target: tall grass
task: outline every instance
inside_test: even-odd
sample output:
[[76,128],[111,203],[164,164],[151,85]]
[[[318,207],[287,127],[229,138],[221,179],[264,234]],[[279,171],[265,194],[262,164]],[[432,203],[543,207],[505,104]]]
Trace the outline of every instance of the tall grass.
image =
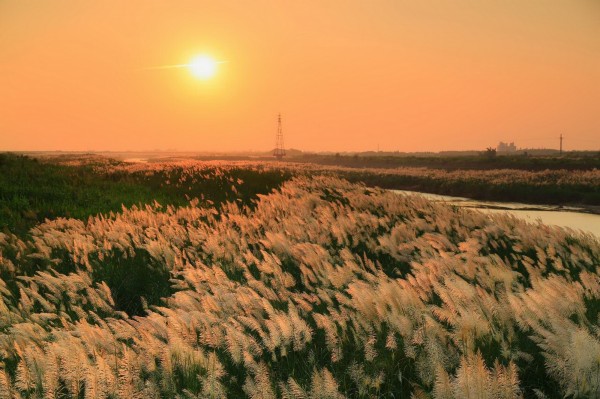
[[202,203],[217,204],[234,200],[248,204],[258,193],[265,194],[291,177],[288,172],[273,169],[267,170],[260,167],[209,164],[197,164],[193,167],[187,165],[169,164],[169,167],[142,168],[124,164],[105,158],[92,156],[42,159],[0,153],[0,231],[8,229],[21,235],[26,234],[30,228],[45,220],[60,217],[70,217],[84,220],[101,213],[118,212],[124,206],[141,206],[158,202],[165,205],[183,206],[189,203],[190,198],[198,198]]
[[357,168],[308,164],[272,162],[217,162],[180,161],[169,163],[158,163],[150,165],[112,165],[106,164],[102,171],[109,174],[130,173],[148,173],[152,175],[160,175],[166,171],[186,170],[193,171],[218,165],[227,169],[234,168],[267,171],[282,171],[292,175],[327,175],[341,177],[352,182],[363,183],[371,187],[413,190],[449,195],[465,196],[476,199],[496,201],[516,201],[543,204],[569,204],[600,205],[600,169],[580,170],[557,169],[531,170],[498,169],[484,170],[461,169],[452,170],[418,167],[383,168]]
[[[27,238],[0,233],[0,397],[43,398],[344,398],[439,398],[600,397],[600,338],[598,318],[600,307],[600,243],[596,237],[553,227],[529,224],[507,216],[490,216],[370,188],[331,177],[297,177],[269,194],[260,194],[251,207],[233,199],[215,208],[194,200],[184,207],[153,205],[125,207],[122,211],[81,220],[57,218],[34,227]],[[171,170],[185,170],[173,184],[185,184],[203,171],[178,167],[117,166],[128,173],[169,174]]]

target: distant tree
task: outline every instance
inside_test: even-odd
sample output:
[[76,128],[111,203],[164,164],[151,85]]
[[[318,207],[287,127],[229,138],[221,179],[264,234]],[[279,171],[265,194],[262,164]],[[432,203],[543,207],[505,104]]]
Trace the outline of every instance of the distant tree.
[[497,152],[495,151],[497,150],[491,147],[488,147],[485,152],[484,155],[489,158],[493,158],[496,157]]

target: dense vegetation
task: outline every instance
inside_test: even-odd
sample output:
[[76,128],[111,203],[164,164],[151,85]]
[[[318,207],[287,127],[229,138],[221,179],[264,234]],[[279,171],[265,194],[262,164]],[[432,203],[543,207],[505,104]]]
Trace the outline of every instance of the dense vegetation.
[[[98,157],[86,158],[75,161],[72,156],[43,161],[32,158],[0,153],[0,229],[22,235],[38,223],[58,217],[72,217],[83,220],[92,215],[120,211],[122,206],[153,204],[155,200],[162,205],[185,206],[191,198],[199,197],[203,204],[219,204],[234,199],[244,204],[250,204],[257,194],[266,194],[294,175],[333,175],[374,187],[410,190],[468,197],[481,200],[510,201],[544,204],[600,205],[600,170],[552,170],[534,171],[512,170],[463,170],[449,171],[433,168],[363,169],[304,164],[263,162],[176,162],[149,164],[126,164]],[[233,182],[244,181],[234,189]],[[203,173],[194,173],[199,167]]]
[[446,195],[465,197],[480,200],[518,202],[537,204],[572,205],[600,205],[600,170],[584,171],[546,170],[536,172],[504,169],[475,171],[471,170],[446,171],[442,170],[417,168],[383,169],[363,169],[337,168],[334,173],[352,182],[361,182],[373,187],[408,190]]
[[[541,157],[501,156],[490,158],[479,156],[349,156],[307,155],[290,158],[284,163],[278,163],[277,167],[296,172],[300,170],[313,172],[318,174],[331,173],[354,182],[361,182],[373,187],[416,191],[439,194],[466,197],[478,200],[518,202],[537,204],[593,206],[600,206],[600,157],[588,156]],[[256,163],[246,157],[245,162]],[[235,157],[230,157],[229,162],[234,162]]]
[[[117,213],[81,220],[60,218],[40,224],[24,237],[0,233],[0,397],[44,398],[346,398],[600,398],[600,242],[593,236],[445,206],[417,197],[406,197],[302,170],[297,177],[248,206],[234,197],[216,207],[196,199],[181,207],[154,205],[128,207]],[[241,166],[185,165],[101,165],[92,171],[106,177],[124,175],[119,181],[165,179],[156,189],[169,191],[163,185],[206,187],[240,170]],[[226,180],[229,192],[241,192],[248,180]],[[259,178],[276,172],[260,171]]]
[[[196,197],[219,204],[227,200],[239,199],[242,203],[247,203],[258,194],[265,193],[278,186],[290,176],[277,170],[263,170],[259,168],[220,168],[218,174],[214,174],[215,169],[205,169],[212,178],[196,178],[184,175],[184,168],[157,169],[150,173],[145,170],[123,170],[120,163],[103,158],[86,159],[73,165],[72,157],[64,158],[65,164],[61,163],[62,159],[43,161],[33,158],[9,154],[0,154],[0,231],[10,228],[12,232],[23,234],[39,222],[58,217],[71,217],[84,220],[93,215],[120,211],[123,206],[158,203],[179,206],[188,204],[190,198]],[[246,182],[238,185],[236,191],[232,191],[233,182]]]
[[303,161],[321,165],[322,170],[333,169],[335,174],[354,182],[361,182],[373,187],[419,191],[438,194],[458,196],[490,201],[506,201],[539,204],[572,205],[600,205],[600,156],[545,157],[503,156],[491,158],[476,156],[387,157],[383,156],[362,157],[344,156],[306,156]]
[[401,156],[387,155],[327,155],[314,155],[306,154],[296,159],[300,161],[326,165],[333,165],[358,168],[387,168],[410,167],[422,167],[452,171],[457,170],[476,170],[513,169],[533,171],[554,170],[585,170],[600,169],[600,153],[565,153],[565,155],[544,156],[504,155],[490,157],[482,155],[458,156],[422,155],[418,156],[405,155]]

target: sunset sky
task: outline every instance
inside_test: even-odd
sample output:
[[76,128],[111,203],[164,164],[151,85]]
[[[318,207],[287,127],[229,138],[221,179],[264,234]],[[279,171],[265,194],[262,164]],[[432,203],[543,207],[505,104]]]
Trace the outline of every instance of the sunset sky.
[[[518,147],[558,147],[558,134],[565,134],[565,149],[600,149],[600,0],[378,0],[250,1],[126,0],[79,1],[67,0],[0,0],[0,150],[183,150],[212,151],[267,150],[274,146],[277,113],[282,112],[286,147],[318,151],[384,150],[389,151],[428,151],[478,149],[496,145],[500,141],[515,141]],[[213,77],[201,80],[187,68],[158,68],[162,66],[186,64],[201,54],[220,62]]]

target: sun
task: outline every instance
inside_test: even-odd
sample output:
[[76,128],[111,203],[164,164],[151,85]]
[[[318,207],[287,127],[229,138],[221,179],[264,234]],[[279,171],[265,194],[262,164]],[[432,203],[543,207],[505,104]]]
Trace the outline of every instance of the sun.
[[193,58],[188,65],[189,70],[194,76],[200,79],[210,79],[216,74],[218,62],[209,56],[204,55],[200,55]]

